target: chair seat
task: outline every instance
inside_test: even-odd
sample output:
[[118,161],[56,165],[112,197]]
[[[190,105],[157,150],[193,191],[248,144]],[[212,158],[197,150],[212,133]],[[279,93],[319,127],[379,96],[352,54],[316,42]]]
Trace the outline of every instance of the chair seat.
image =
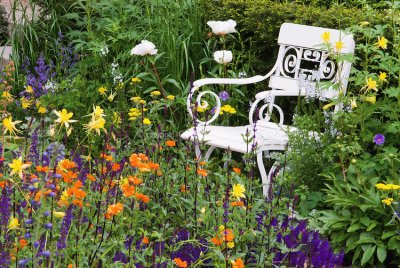
[[[246,137],[245,136],[248,131],[250,140],[254,135],[253,126],[249,125],[244,126],[231,127],[225,126],[197,126],[197,138],[202,143],[219,148],[229,149],[236,152],[245,153],[250,152],[252,147],[253,142],[252,140],[249,144],[245,142]],[[296,130],[294,127],[286,126],[280,126],[276,123],[261,121],[257,121],[255,140],[257,147],[256,152],[271,150],[285,150],[288,140],[287,132]],[[195,130],[192,128],[181,134],[182,139],[189,140],[193,140],[195,135]]]

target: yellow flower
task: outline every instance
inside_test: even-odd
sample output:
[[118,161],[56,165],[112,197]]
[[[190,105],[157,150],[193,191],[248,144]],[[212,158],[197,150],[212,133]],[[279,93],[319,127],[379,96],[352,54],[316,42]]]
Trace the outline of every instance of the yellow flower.
[[149,94],[153,97],[156,97],[162,94],[161,93],[160,91],[153,91]]
[[387,75],[387,73],[385,72],[380,72],[379,76],[379,80],[382,81],[386,81]]
[[116,95],[116,91],[115,93],[111,93],[108,97],[108,101],[112,102],[114,99]]
[[391,205],[393,201],[393,198],[386,198],[382,200],[382,204],[383,203],[387,205]]
[[378,37],[378,42],[375,44],[379,47],[377,48],[387,49],[388,40],[385,37],[381,36],[383,37]]
[[344,48],[344,43],[340,41],[339,41],[335,43],[335,47],[336,51],[342,51],[340,50]]
[[32,105],[33,101],[29,99],[27,99],[23,97],[20,100],[22,108],[25,109],[29,108]]
[[22,132],[16,128],[16,124],[18,124],[22,121],[12,121],[12,116],[11,116],[7,118],[4,118],[3,121],[4,133],[5,135],[8,131],[10,134],[11,135],[16,135],[16,131],[17,133]]
[[330,40],[330,34],[332,33],[328,32],[324,32],[321,36],[324,42],[324,43],[328,43]]
[[362,26],[363,27],[364,26],[368,26],[370,23],[367,21],[363,21],[359,23],[361,27]]
[[20,225],[18,219],[13,217],[10,220],[8,227],[8,230],[14,230],[18,228],[19,228]]
[[356,99],[354,97],[351,101],[351,108],[353,109],[357,107]]
[[224,225],[220,225],[219,228],[218,228],[220,232],[221,232],[225,230],[225,226]]
[[368,78],[367,83],[367,90],[374,89],[376,91],[378,91],[377,87],[375,86],[377,86],[377,82],[371,78]]
[[143,124],[148,125],[152,124],[151,123],[151,122],[148,118],[144,118],[143,120]]
[[140,83],[141,81],[141,79],[137,77],[135,77],[131,79],[132,83]]
[[136,103],[140,103],[139,102],[141,99],[141,97],[137,96],[133,97],[132,96],[131,100]]
[[60,124],[64,124],[64,125],[68,130],[69,126],[69,123],[73,123],[78,121],[76,120],[71,120],[73,113],[72,112],[68,112],[66,109],[62,109],[62,111],[53,111],[58,117],[58,118],[55,122],[55,123]]
[[2,94],[2,98],[6,100],[7,101],[11,102],[13,99],[12,95],[7,91],[4,91]]
[[234,248],[235,245],[233,241],[227,243],[227,247],[231,249]]
[[372,104],[375,104],[376,102],[376,96],[374,95],[372,96],[367,97],[366,96],[365,101],[370,103]]
[[66,213],[65,212],[61,212],[53,211],[53,213],[54,217],[60,219],[64,217],[65,217]]
[[119,113],[115,112],[113,112],[113,123],[117,125],[121,123],[122,122],[121,115],[120,117]]
[[234,108],[227,104],[227,105],[222,106],[220,109],[220,112],[221,110],[220,115],[221,113],[222,112],[232,113],[230,114],[235,114],[236,112],[235,108]]
[[233,197],[237,198],[242,197],[240,198],[245,198],[244,191],[245,193],[245,189],[244,185],[240,184],[235,184],[237,185],[233,185],[233,189],[232,189],[231,193]]
[[100,130],[104,130],[105,133],[106,131],[104,127],[106,122],[106,121],[103,117],[99,117],[97,118],[94,116],[93,115],[91,121],[87,124],[82,125],[84,126],[84,127],[88,132],[89,133],[94,130],[99,136],[100,134]]
[[375,187],[381,190],[396,190],[400,189],[400,185],[392,184],[387,184],[379,183],[375,185]]
[[105,87],[100,87],[98,90],[98,91],[100,94],[101,95],[105,95],[105,94],[107,90],[107,88]]
[[42,114],[46,113],[47,110],[46,107],[40,106],[38,109],[38,113]]
[[136,120],[141,114],[140,110],[136,108],[131,108],[128,114],[129,116],[129,120]]
[[15,175],[13,174],[18,174],[21,179],[22,177],[22,171],[30,166],[30,164],[23,164],[22,159],[20,156],[18,159],[13,159],[11,164],[10,162],[8,165],[12,170],[10,174],[10,176]]
[[175,98],[175,96],[173,95],[169,95],[168,94],[167,99],[172,100],[176,99]]
[[34,93],[33,89],[30,85],[26,87],[26,92],[30,93]]

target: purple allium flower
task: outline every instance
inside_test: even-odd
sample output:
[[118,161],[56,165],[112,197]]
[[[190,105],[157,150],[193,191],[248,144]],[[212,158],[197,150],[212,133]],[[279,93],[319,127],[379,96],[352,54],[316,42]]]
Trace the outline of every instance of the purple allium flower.
[[229,99],[230,96],[229,96],[228,92],[224,91],[223,91],[219,93],[219,98],[223,101],[227,101],[225,100]]
[[53,226],[53,224],[51,223],[46,223],[45,226],[46,229],[51,229]]
[[384,144],[385,140],[385,136],[382,134],[376,134],[373,139],[376,145],[380,145]]

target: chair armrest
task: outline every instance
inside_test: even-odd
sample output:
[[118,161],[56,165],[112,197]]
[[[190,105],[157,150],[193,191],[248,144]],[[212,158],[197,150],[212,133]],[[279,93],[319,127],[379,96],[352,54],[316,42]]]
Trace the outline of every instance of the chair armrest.
[[270,90],[268,91],[263,91],[256,94],[256,99],[259,100],[265,99],[269,97],[284,96],[303,96],[305,95],[305,91],[303,90],[296,90],[292,91],[284,90]]
[[214,84],[233,84],[240,85],[257,83],[266,79],[268,77],[258,75],[253,77],[245,78],[209,78],[197,80],[193,83],[194,88],[195,87],[200,87],[205,85]]

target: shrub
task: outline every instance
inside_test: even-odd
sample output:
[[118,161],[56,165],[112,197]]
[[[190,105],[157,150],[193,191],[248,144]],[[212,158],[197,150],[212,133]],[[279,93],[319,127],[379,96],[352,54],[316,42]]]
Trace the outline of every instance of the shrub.
[[7,43],[8,37],[8,23],[7,21],[5,8],[2,6],[0,6],[0,45],[4,45]]

